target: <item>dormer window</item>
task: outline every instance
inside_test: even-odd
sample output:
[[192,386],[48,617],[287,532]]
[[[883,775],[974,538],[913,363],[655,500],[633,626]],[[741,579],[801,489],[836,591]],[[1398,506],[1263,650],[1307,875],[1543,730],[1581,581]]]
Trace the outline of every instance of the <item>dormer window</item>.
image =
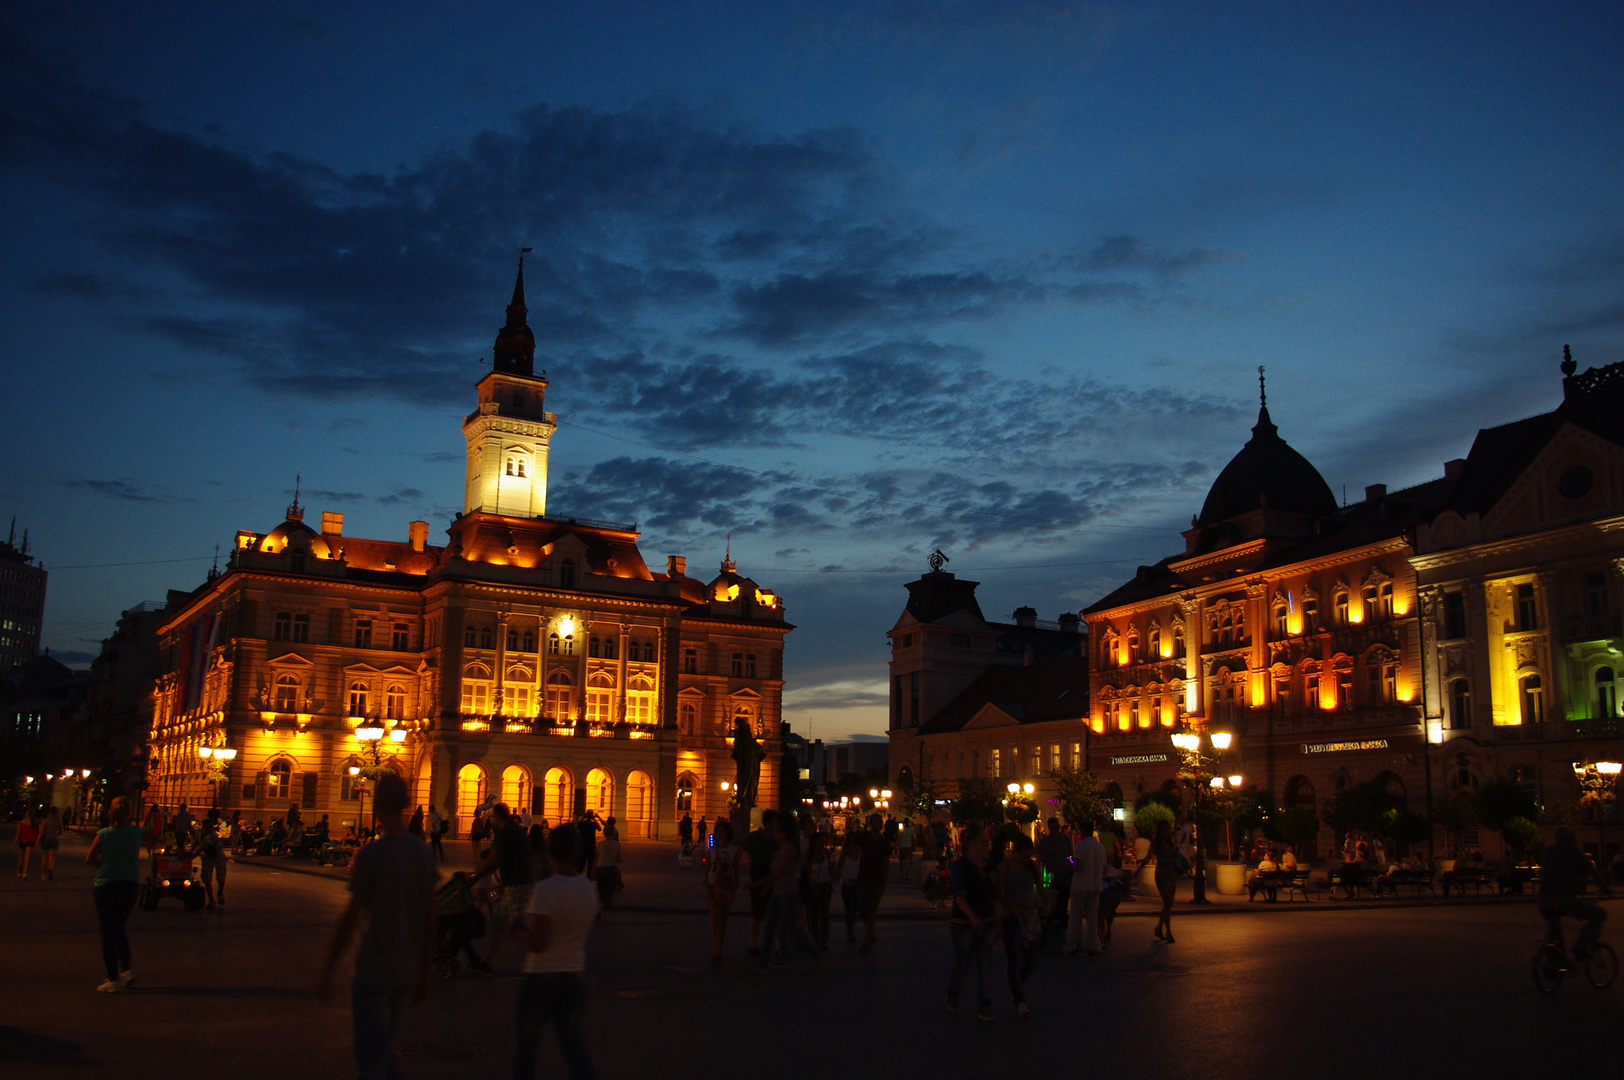
[[295,550],[290,553],[290,568],[293,573],[303,573],[306,568],[306,556],[304,550]]
[[574,588],[576,584],[576,565],[573,559],[565,558],[561,563],[559,570],[559,587],[564,588]]

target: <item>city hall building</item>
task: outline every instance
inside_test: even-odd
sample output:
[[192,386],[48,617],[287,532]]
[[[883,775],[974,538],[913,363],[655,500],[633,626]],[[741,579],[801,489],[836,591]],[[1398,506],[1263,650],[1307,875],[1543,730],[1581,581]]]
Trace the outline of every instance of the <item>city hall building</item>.
[[548,380],[534,370],[534,337],[526,324],[522,264],[505,324],[496,338],[492,368],[477,384],[476,408],[462,422],[467,454],[464,507],[440,544],[431,544],[427,522],[408,522],[404,540],[346,537],[341,514],[322,513],[319,530],[306,523],[297,499],[274,529],[238,532],[227,568],[191,595],[159,629],[164,671],[155,685],[147,799],[242,810],[245,820],[285,813],[290,802],[340,823],[359,819],[367,791],[351,771],[378,763],[409,780],[417,803],[453,811],[459,834],[488,795],[553,821],[587,809],[620,819],[625,837],[672,837],[679,817],[725,814],[734,775],[733,732],[742,721],[764,751],[756,803],[772,806],[777,800],[785,621],[782,598],[739,573],[729,556],[708,583],[689,576],[680,555],[655,572],[644,562],[634,525],[547,516],[548,453],[557,418],[543,407]]

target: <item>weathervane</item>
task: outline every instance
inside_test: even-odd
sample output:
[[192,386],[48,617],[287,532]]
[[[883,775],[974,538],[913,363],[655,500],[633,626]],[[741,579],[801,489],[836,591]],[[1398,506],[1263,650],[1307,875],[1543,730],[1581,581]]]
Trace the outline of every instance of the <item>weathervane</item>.
[[938,548],[929,557],[928,562],[932,572],[941,572],[944,565],[950,561],[948,557]]

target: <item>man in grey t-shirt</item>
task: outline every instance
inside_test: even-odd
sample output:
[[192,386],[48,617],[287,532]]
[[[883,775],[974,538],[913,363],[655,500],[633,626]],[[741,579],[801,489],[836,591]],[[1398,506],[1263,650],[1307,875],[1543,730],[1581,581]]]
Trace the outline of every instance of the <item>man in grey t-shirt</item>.
[[317,995],[327,997],[332,971],[364,912],[367,920],[355,961],[351,996],[355,1063],[362,1080],[398,1075],[392,1052],[392,1039],[407,1006],[426,997],[437,928],[433,900],[438,874],[432,851],[407,830],[405,815],[409,797],[405,782],[396,774],[386,773],[377,782],[374,796],[380,837],[362,847],[355,855],[350,872],[350,902],[339,921],[317,983]]

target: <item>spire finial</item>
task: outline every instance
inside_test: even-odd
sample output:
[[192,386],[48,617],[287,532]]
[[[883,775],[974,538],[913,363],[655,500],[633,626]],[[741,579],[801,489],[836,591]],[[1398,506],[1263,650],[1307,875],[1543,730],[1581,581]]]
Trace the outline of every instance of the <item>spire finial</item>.
[[1265,366],[1259,365],[1257,369],[1259,378],[1260,390],[1260,406],[1265,409],[1267,408],[1266,387]]
[[1565,377],[1571,377],[1576,371],[1577,365],[1572,357],[1570,345],[1564,344],[1564,358],[1560,368]]
[[302,483],[302,475],[296,475],[296,485],[292,503],[287,510],[287,519],[291,521],[301,521],[303,516],[303,509],[299,502],[299,494]]
[[736,565],[731,557],[731,533],[727,533],[727,545],[723,563],[721,568],[723,572],[732,572],[736,571]]

